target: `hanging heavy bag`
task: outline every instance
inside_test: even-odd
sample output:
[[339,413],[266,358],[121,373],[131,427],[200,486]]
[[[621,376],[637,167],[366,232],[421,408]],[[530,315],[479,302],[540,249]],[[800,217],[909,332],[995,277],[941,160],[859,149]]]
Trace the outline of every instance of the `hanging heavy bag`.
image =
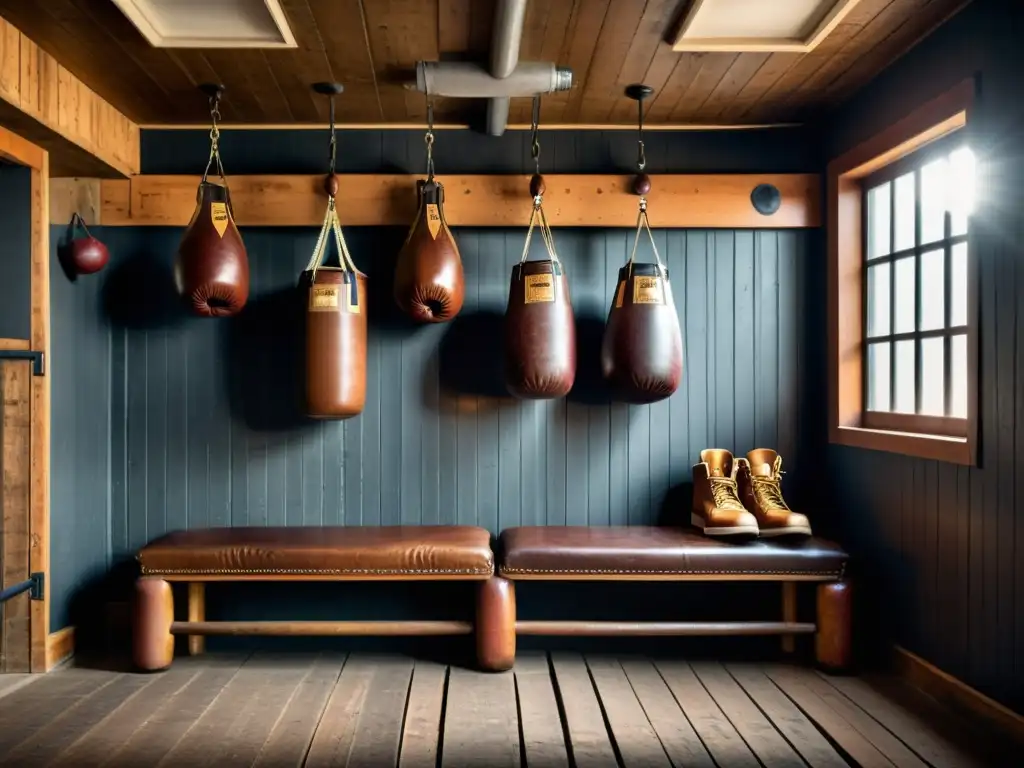
[[[83,275],[95,273],[102,269],[109,261],[109,252],[105,245],[91,234],[78,212],[74,213],[68,226],[69,240],[64,248],[68,264],[75,274]],[[84,236],[74,236],[79,225],[84,232]]]
[[[306,294],[306,402],[308,415],[314,418],[339,419],[357,415],[364,409],[366,388],[367,338],[366,276],[355,267],[340,227],[333,197],[331,197],[323,226],[310,260],[299,282]],[[322,266],[328,241],[333,233],[340,262],[340,267]]]
[[[683,363],[680,325],[672,294],[668,270],[661,262],[647,219],[645,202],[641,202],[634,245],[628,263],[619,270],[618,280],[603,339],[601,354],[602,371],[616,399],[631,403],[651,403],[672,396],[681,381]],[[647,230],[656,263],[636,263],[635,258],[642,228]]]
[[419,199],[418,213],[399,255],[395,273],[394,298],[400,309],[415,320],[421,322],[446,322],[455,317],[462,308],[464,297],[464,282],[462,262],[456,242],[446,223],[443,210],[443,186],[430,175],[427,180],[417,182]]
[[[540,195],[536,195],[520,263],[513,268],[504,326],[504,353],[506,386],[512,395],[526,399],[543,399],[564,397],[570,391],[574,383],[576,367],[576,334],[568,283],[541,206]],[[549,256],[547,260],[527,261],[532,234],[538,218],[541,236]]]

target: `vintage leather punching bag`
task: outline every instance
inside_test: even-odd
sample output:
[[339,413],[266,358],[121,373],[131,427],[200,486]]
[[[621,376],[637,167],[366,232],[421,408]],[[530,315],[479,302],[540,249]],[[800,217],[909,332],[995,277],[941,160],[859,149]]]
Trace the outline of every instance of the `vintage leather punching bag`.
[[[541,207],[541,195],[536,196],[521,260],[512,270],[509,298],[504,323],[504,353],[506,386],[512,395],[526,399],[543,399],[564,397],[572,389],[576,370],[576,342],[575,325],[567,278],[556,252],[552,235]],[[539,218],[541,235],[550,259],[535,261],[527,261],[532,232]]]
[[174,268],[177,289],[198,315],[208,317],[229,316],[237,314],[245,305],[249,291],[249,268],[245,246],[234,222],[227,187],[206,181],[205,176],[198,189],[196,209],[179,246]]
[[[110,258],[108,249],[103,243],[92,235],[80,215],[76,212],[72,216],[69,226],[69,241],[65,247],[68,263],[75,274],[83,275],[97,272],[105,267]],[[84,236],[75,236],[75,230],[80,226],[84,232]]]
[[[366,390],[367,336],[366,276],[355,267],[343,236],[332,196],[329,202],[324,224],[313,253],[300,281],[306,297],[306,403],[308,416],[324,419],[340,419],[357,415],[363,410]],[[340,267],[321,266],[332,233],[338,250]]]
[[430,175],[427,180],[417,182],[419,203],[417,215],[399,255],[395,273],[394,298],[400,309],[418,322],[446,322],[455,317],[462,307],[464,296],[464,282],[462,262],[456,242],[445,221],[443,209],[443,186]]
[[[680,325],[672,294],[668,270],[662,263],[647,222],[646,204],[642,202],[633,249],[628,263],[619,270],[618,280],[603,339],[601,354],[602,371],[616,399],[632,403],[651,403],[671,396],[680,385],[683,363]],[[635,257],[641,229],[645,227],[650,240],[656,263],[635,263]]]

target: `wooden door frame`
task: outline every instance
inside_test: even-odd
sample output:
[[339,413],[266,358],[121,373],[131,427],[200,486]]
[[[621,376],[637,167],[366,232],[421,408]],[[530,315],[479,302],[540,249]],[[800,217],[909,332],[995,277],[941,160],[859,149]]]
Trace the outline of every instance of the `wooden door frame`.
[[31,377],[30,525],[29,532],[30,572],[44,574],[44,599],[31,601],[30,626],[30,667],[32,672],[45,672],[59,659],[48,653],[50,594],[49,552],[50,494],[50,401],[51,394],[49,370],[50,348],[50,292],[49,281],[50,259],[49,228],[49,155],[47,151],[0,126],[0,157],[29,168],[31,173],[30,251],[31,265],[30,280],[31,302],[30,339],[25,340],[29,349],[42,352],[47,375]]

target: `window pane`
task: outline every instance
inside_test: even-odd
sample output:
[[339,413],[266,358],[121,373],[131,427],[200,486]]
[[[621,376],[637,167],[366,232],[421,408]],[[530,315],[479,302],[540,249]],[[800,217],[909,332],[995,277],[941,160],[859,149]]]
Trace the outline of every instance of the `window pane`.
[[873,266],[868,269],[867,285],[868,317],[868,336],[888,335],[890,326],[890,309],[891,287],[890,282],[891,266],[888,262]]
[[891,406],[891,345],[888,341],[869,345],[868,350],[868,409],[878,411],[889,411]]
[[950,193],[951,231],[952,235],[961,235],[966,233],[968,229],[968,217],[974,210],[976,191],[976,164],[974,155],[968,147],[963,147],[951,153],[950,158]]
[[951,326],[967,325],[967,318],[968,278],[967,243],[960,243],[953,246],[951,252]]
[[891,225],[891,184],[887,182],[868,191],[868,259],[890,253]]
[[901,413],[915,413],[915,353],[913,340],[895,342],[895,400],[893,411]]
[[962,418],[967,418],[967,336],[963,334],[951,337],[951,391],[950,416]]
[[921,303],[920,330],[932,330],[944,327],[945,319],[944,263],[944,251],[940,249],[926,252],[921,257]]
[[894,250],[898,251],[912,248],[915,244],[915,202],[914,173],[910,172],[896,179],[894,183],[895,197],[895,217]]
[[921,243],[929,243],[943,239],[945,235],[945,218],[949,188],[948,160],[944,157],[925,165],[921,169]]
[[922,366],[922,390],[921,413],[927,415],[944,416],[944,338],[928,338],[921,341]]
[[906,257],[895,261],[895,309],[894,334],[915,331],[916,321],[915,258],[911,257]]

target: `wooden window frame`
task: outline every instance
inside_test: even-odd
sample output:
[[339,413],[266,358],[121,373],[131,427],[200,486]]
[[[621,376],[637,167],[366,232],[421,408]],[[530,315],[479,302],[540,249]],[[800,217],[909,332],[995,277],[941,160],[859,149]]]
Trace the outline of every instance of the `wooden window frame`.
[[931,143],[967,128],[976,85],[971,78],[919,107],[905,117],[829,163],[827,173],[829,412],[829,443],[883,451],[971,466],[977,463],[978,399],[978,269],[971,245],[973,236],[969,229],[968,246],[967,419],[872,413],[866,420],[864,376],[865,325],[863,249],[864,237],[864,180]]

